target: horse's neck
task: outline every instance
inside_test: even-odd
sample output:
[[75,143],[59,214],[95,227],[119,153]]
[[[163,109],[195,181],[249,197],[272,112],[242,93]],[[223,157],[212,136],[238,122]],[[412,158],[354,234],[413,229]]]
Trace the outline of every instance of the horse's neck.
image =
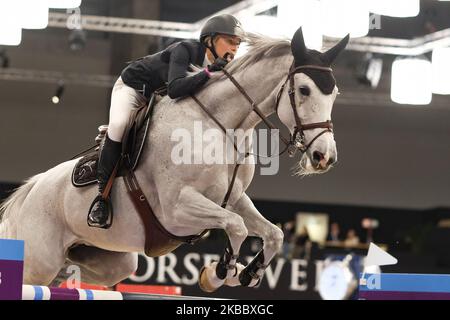
[[[265,59],[245,68],[245,70],[237,71],[233,76],[241,86],[254,101],[265,116],[271,115],[275,110],[275,98],[281,82],[287,74],[292,59],[288,55],[271,59]],[[222,80],[217,82],[205,91],[201,97],[212,113],[226,128],[233,129],[239,128],[246,130],[254,128],[261,120],[257,114],[253,111],[250,103],[226,77]],[[214,91],[214,95],[208,94]]]

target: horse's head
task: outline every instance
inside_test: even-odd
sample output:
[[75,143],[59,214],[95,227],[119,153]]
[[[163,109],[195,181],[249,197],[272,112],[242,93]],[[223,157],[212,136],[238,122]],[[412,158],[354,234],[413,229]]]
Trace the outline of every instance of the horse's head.
[[345,37],[335,46],[324,53],[314,50],[306,49],[301,28],[295,34],[291,43],[291,49],[294,57],[294,61],[285,85],[289,90],[282,90],[278,103],[277,112],[280,119],[289,129],[298,148],[304,152],[296,172],[298,174],[325,173],[337,160],[337,151],[332,128],[331,117],[332,107],[338,93],[338,89],[330,66],[335,59],[348,43],[349,36]]

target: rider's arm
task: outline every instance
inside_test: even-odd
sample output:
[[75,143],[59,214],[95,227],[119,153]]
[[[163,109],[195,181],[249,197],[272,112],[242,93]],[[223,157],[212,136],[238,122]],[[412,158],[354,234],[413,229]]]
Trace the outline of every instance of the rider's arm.
[[168,78],[168,96],[173,99],[189,95],[195,92],[199,88],[205,84],[209,78],[208,72],[204,70],[192,76],[187,76],[187,71],[191,62],[188,50],[180,43],[173,51],[170,58]]

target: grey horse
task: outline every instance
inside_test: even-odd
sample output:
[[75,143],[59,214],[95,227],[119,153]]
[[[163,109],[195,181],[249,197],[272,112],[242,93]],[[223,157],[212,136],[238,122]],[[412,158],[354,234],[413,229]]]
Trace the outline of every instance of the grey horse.
[[[172,158],[177,143],[172,136],[174,131],[181,128],[194,135],[194,123],[200,120],[204,129],[217,129],[217,124],[188,96],[178,100],[164,98],[155,106],[152,123],[140,163],[135,174],[157,218],[166,230],[177,236],[197,235],[206,229],[224,229],[229,239],[222,259],[205,266],[199,276],[199,285],[206,291],[213,291],[223,285],[232,286],[242,285],[251,287],[257,285],[270,262],[280,249],[283,241],[283,232],[259,212],[245,192],[252,180],[255,170],[254,163],[246,162],[240,166],[226,208],[221,206],[232,177],[234,165],[227,163],[175,163]],[[139,216],[127,194],[123,179],[117,179],[112,190],[113,205],[115,209],[114,223],[109,230],[90,228],[85,221],[89,206],[97,191],[95,187],[75,188],[71,182],[71,174],[77,159],[60,164],[29,179],[1,205],[0,238],[25,239],[25,257],[24,284],[49,285],[57,278],[63,268],[69,264],[76,264],[81,268],[82,282],[111,286],[130,276],[137,268],[137,252],[144,252],[145,238],[144,227]],[[295,137],[297,123],[295,113],[303,124],[331,121],[332,108],[338,92],[331,70],[307,69],[293,74],[293,102],[288,90],[282,90],[292,66],[312,65],[326,69],[346,46],[348,37],[342,40],[334,47],[323,53],[306,48],[300,27],[291,41],[248,35],[249,53],[229,63],[226,69],[246,91],[266,117],[276,112],[281,121]],[[218,72],[196,96],[225,128],[252,131],[261,120],[230,80]],[[329,130],[324,135],[319,127],[303,132],[305,143],[314,141],[298,160],[297,174],[325,173],[338,158],[333,132]],[[237,263],[240,247],[247,236],[257,236],[263,240],[263,248],[247,266]],[[222,134],[220,142],[225,144],[227,137]]]

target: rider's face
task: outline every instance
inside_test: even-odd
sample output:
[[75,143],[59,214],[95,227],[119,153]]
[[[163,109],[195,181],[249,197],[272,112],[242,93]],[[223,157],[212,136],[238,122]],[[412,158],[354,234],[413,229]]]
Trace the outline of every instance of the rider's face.
[[225,56],[228,52],[229,54],[227,57],[228,60],[232,60],[236,54],[238,49],[241,42],[240,38],[236,36],[223,35],[219,35],[215,37],[215,45],[216,53],[217,53],[219,57],[225,57]]

